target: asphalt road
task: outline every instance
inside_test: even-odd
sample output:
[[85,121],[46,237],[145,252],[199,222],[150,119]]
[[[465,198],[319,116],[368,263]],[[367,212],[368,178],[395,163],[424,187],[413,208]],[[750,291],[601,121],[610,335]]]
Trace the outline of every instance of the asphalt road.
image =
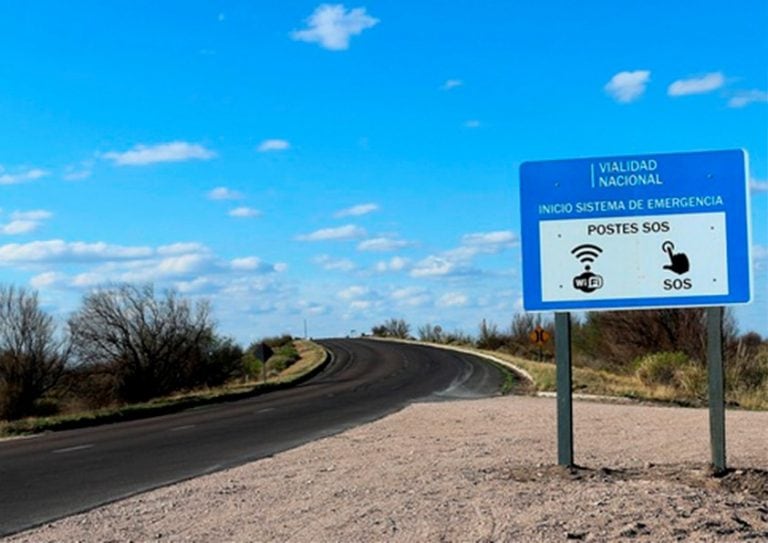
[[497,368],[469,355],[422,346],[365,340],[334,340],[320,341],[332,354],[332,361],[322,373],[298,387],[232,403],[193,409],[176,414],[143,420],[85,429],[46,434],[29,438],[0,441],[0,537],[143,491],[272,455],[276,453],[384,416],[418,400],[445,398],[481,397],[498,394],[504,377]]

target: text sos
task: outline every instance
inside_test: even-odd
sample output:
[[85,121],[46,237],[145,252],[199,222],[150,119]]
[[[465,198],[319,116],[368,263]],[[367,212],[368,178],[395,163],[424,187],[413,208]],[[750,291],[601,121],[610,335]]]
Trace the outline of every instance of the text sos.
[[677,279],[665,279],[663,282],[663,287],[665,291],[673,291],[688,290],[692,288],[692,280],[687,278],[685,279],[675,278]]

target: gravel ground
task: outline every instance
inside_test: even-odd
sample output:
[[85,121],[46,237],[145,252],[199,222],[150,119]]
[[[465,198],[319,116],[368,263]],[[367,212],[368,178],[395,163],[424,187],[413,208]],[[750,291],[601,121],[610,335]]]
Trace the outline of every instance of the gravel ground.
[[142,494],[5,539],[13,542],[112,541],[281,541],[304,542],[345,541],[655,541],[768,541],[768,412],[727,412],[728,464],[735,469],[722,479],[708,476],[709,453],[707,410],[578,402],[574,404],[576,462],[580,467],[571,471],[556,466],[555,402],[552,398],[504,397],[495,399],[416,404],[382,420],[250,464]]

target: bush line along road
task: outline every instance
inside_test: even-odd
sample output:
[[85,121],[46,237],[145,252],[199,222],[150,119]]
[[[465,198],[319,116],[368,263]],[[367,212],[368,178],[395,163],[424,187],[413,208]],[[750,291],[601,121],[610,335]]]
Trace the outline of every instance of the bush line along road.
[[153,488],[272,455],[278,452],[389,414],[414,401],[425,399],[479,397],[498,394],[506,378],[502,370],[469,354],[439,350],[428,346],[339,339],[319,342],[332,354],[332,362],[318,375],[298,387],[224,405],[211,406],[151,419],[85,429],[60,432],[0,442],[0,535],[5,535]]

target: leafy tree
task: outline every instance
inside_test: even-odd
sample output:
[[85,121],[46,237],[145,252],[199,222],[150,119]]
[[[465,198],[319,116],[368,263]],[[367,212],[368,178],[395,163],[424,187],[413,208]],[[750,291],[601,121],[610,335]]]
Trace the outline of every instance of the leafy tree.
[[191,385],[204,385],[210,387],[219,386],[243,373],[241,362],[243,355],[243,349],[233,339],[228,337],[214,336],[203,356],[196,358],[198,363],[191,376]]
[[53,319],[40,309],[37,292],[11,286],[0,286],[0,418],[14,419],[33,414],[36,402],[57,383],[63,372],[69,356],[69,347],[65,340],[57,338]]

